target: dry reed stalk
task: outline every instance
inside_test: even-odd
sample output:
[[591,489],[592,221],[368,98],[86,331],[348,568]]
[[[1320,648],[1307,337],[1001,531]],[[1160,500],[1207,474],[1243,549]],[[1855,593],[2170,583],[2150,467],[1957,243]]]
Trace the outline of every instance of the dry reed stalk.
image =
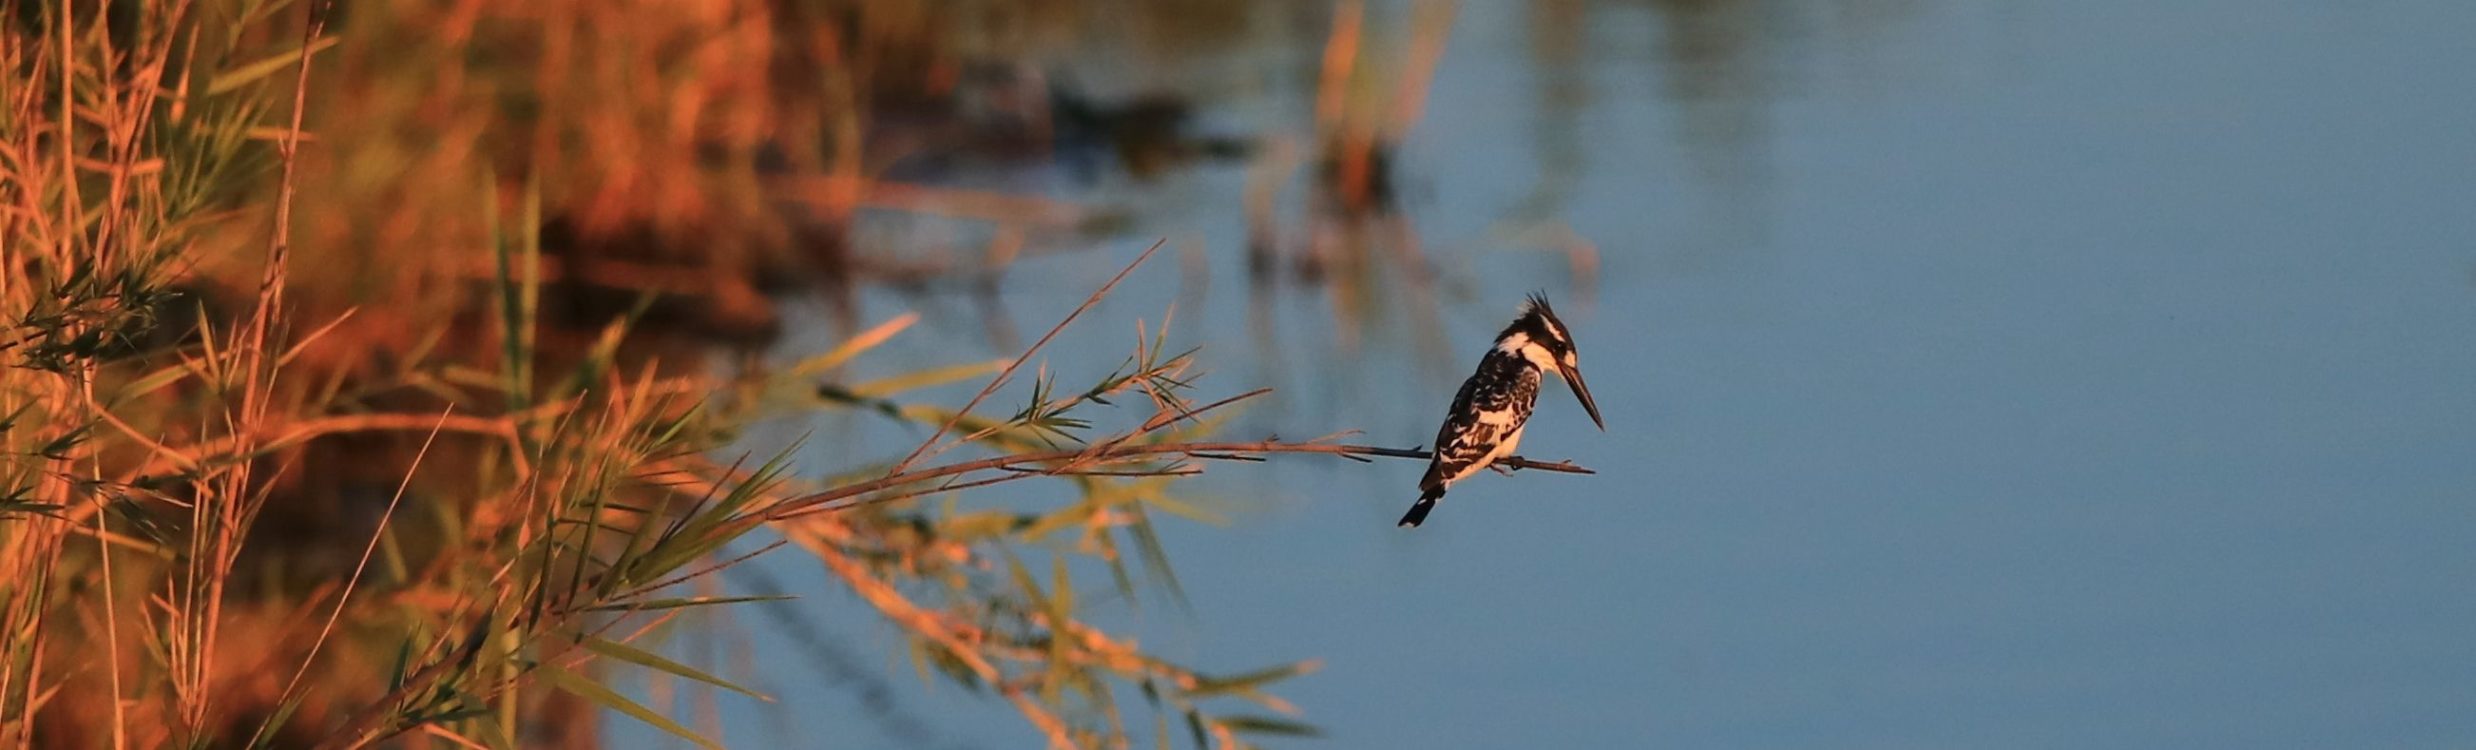
[[900,474],[904,469],[927,453],[983,400],[1004,384],[1027,361],[1067,326],[1098,302],[1163,246],[1164,241],[1156,241],[1063,318],[1044,335],[992,378],[988,384],[907,456],[898,462],[888,472],[889,476]]

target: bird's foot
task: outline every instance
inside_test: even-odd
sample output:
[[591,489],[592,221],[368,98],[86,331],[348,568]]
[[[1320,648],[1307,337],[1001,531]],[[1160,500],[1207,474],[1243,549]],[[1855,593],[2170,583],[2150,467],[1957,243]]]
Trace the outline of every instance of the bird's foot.
[[1503,463],[1491,463],[1488,468],[1504,476],[1512,476],[1515,471],[1520,467],[1516,466],[1510,466]]

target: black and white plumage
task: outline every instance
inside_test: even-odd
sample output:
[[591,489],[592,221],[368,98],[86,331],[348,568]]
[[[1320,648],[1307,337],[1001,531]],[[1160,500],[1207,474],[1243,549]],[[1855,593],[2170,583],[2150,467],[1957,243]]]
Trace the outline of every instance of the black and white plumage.
[[1422,523],[1451,485],[1514,453],[1518,447],[1544,377],[1552,373],[1567,383],[1596,425],[1605,426],[1579,371],[1571,336],[1543,296],[1534,294],[1524,303],[1515,321],[1500,333],[1474,374],[1462,385],[1435,440],[1430,467],[1420,482],[1421,496],[1399,522],[1401,527],[1416,527]]

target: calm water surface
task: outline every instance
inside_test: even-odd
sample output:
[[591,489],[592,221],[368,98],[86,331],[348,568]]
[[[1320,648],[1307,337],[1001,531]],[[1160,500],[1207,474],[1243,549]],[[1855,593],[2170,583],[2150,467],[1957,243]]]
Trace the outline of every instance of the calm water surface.
[[[1063,353],[1128,349],[1134,325],[1179,302],[1177,338],[1204,347],[1209,393],[1281,388],[1232,432],[1303,437],[1356,427],[1378,444],[1423,444],[1460,378],[1525,291],[1549,289],[1573,326],[1609,429],[1598,433],[1561,389],[1544,399],[1525,452],[1597,466],[1599,476],[1482,476],[1457,489],[1425,529],[1393,528],[1422,466],[1300,460],[1218,468],[1193,488],[1234,517],[1227,528],[1172,521],[1166,534],[1194,614],[1160,600],[1107,617],[1168,655],[1227,670],[1318,657],[1325,669],[1282,687],[1329,736],[1293,747],[2468,747],[2476,744],[2476,103],[2476,5],[2457,2],[1776,2],[1465,4],[1423,120],[1402,151],[1408,223],[1443,273],[1429,305],[1390,296],[1349,346],[1320,291],[1290,287],[1256,320],[1243,271],[1242,167],[1210,167],[1097,191],[1139,205],[1139,226],[1105,252],[1028,262],[1008,278],[1003,308],[1035,335],[1156,235],[1178,246],[1057,345]],[[743,614],[764,653],[776,707],[725,706],[733,743],[1018,748],[1037,741],[1004,704],[917,681],[889,633],[794,555],[768,570],[807,598],[791,614],[853,642],[832,667]],[[1210,114],[1235,130],[1298,130],[1307,120],[1297,50],[1274,45],[1185,72],[1251,82]],[[887,296],[869,300],[870,320],[922,305],[932,322],[859,375],[997,355],[968,300]],[[911,434],[856,418],[811,424],[810,474],[844,465],[861,437]],[[1598,248],[1597,279],[1577,284],[1555,244],[1559,226]],[[822,350],[834,336],[820,329],[785,343],[785,356]],[[1031,505],[1059,498],[1028,490],[1001,499]]]

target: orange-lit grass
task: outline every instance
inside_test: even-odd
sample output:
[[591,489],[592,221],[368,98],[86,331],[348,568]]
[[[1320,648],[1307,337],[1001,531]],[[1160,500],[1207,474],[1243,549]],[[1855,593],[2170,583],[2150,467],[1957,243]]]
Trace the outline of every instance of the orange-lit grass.
[[[0,298],[13,324],[57,311],[50,326],[10,331],[9,363],[147,315],[127,292],[189,285],[226,298],[178,302],[201,313],[196,336],[62,357],[63,367],[0,369],[11,488],[26,488],[0,526],[0,743],[150,746],[263,739],[355,747],[411,734],[497,745],[550,722],[556,702],[630,709],[598,686],[611,659],[679,675],[638,638],[683,608],[662,598],[746,558],[726,545],[741,533],[780,533],[920,644],[920,663],[1001,693],[1049,743],[1111,747],[1127,735],[1109,685],[1162,685],[1167,710],[1227,747],[1244,731],[1298,729],[1221,713],[1211,702],[1226,696],[1285,711],[1261,686],[1306,664],[1219,679],[1170,663],[1079,621],[1064,559],[1098,561],[1131,600],[1129,557],[1175,588],[1151,525],[1154,512],[1203,513],[1168,489],[1197,460],[1298,452],[1419,457],[1420,453],[1333,444],[1209,440],[1216,404],[1188,402],[1192,360],[1149,343],[1109,382],[1007,418],[876,399],[885,411],[998,455],[906,471],[884,488],[849,479],[803,494],[773,487],[781,469],[715,466],[702,455],[757,415],[845,404],[766,400],[811,385],[822,369],[733,380],[705,370],[700,349],[660,345],[623,319],[597,331],[551,331],[540,317],[552,279],[690,295],[677,279],[740,280],[796,252],[776,201],[807,201],[830,225],[863,204],[949,213],[1025,227],[1082,220],[1074,206],[878,183],[868,172],[865,105],[881,80],[952,56],[896,37],[937,31],[925,4],[863,14],[857,27],[777,15],[773,3],[652,4],[615,14],[603,3],[367,2],[322,34],[314,2],[242,19],[227,4],[136,2],[139,36],[120,41],[70,2],[56,29],[0,29],[0,57],[42,85],[10,87],[0,146]],[[1076,499],[1045,510],[937,513],[915,500],[979,485],[1038,479],[1067,485]],[[653,234],[646,258],[557,254],[534,231],[554,214],[597,234]],[[355,470],[398,487],[373,530],[316,516]],[[1105,396],[1154,406],[1121,431],[1089,431],[1089,410]],[[63,291],[75,268],[129,283]],[[788,173],[759,170],[756,153],[778,138]],[[1030,575],[1017,554],[1053,550],[1049,580]],[[140,138],[172,124],[196,142]],[[333,575],[307,586],[282,574]]]

